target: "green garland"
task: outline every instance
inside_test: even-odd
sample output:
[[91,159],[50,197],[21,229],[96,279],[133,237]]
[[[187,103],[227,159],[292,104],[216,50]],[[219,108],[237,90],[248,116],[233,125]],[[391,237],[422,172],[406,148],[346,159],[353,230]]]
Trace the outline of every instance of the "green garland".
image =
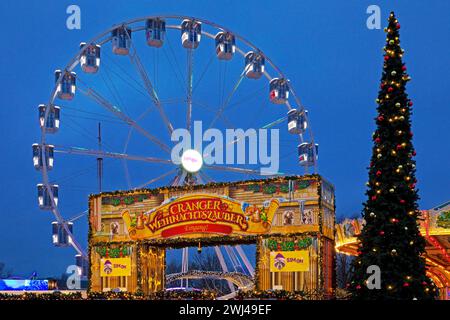
[[[181,238],[159,239],[148,239],[133,241],[124,241],[120,243],[124,246],[139,244],[144,244],[149,246],[162,247],[173,249],[181,248],[194,245],[201,243],[202,246],[214,246],[220,244],[224,245],[243,244],[255,244],[260,236],[265,239],[274,238],[291,238],[300,237],[302,238],[310,236],[317,236],[319,232],[311,231],[309,232],[281,233],[277,233],[258,235],[236,236],[232,237],[228,236],[215,236],[207,238],[203,237],[191,238]],[[113,247],[118,244],[114,242],[104,241],[100,241],[91,245],[95,247],[103,246],[107,247]]]
[[[128,292],[90,292],[86,298],[83,298],[80,292],[64,294],[60,292],[46,293],[3,294],[0,294],[0,300],[34,300],[45,301],[68,300],[215,300],[217,297],[217,292],[205,290],[199,291],[188,291],[176,290],[170,291],[162,290],[146,295],[141,292],[132,293]],[[270,290],[264,291],[256,289],[251,291],[239,291],[234,300],[253,299],[290,300],[319,300],[328,299],[329,297],[323,295],[316,291],[300,291]]]
[[88,252],[87,250],[88,257],[88,261],[89,265],[88,270],[88,280],[87,293],[89,294],[91,291],[92,287],[91,283],[93,282],[91,281],[92,275],[92,258],[91,260],[92,244],[91,246],[93,236],[91,220],[92,210],[91,204],[91,200],[89,197],[88,204]]
[[22,294],[0,294],[0,300],[44,300],[48,301],[59,300],[83,300],[82,296],[80,292],[70,293],[52,292],[54,293],[36,293],[26,292]]
[[322,300],[330,298],[317,291],[297,291],[275,290],[256,290],[258,289],[250,291],[239,291],[237,295],[234,299],[236,300],[255,299],[259,299],[280,300]]
[[205,184],[192,185],[176,186],[166,186],[150,189],[145,188],[133,190],[118,190],[110,192],[103,192],[100,194],[90,194],[89,199],[100,195],[105,196],[118,196],[122,197],[141,193],[142,194],[158,195],[162,192],[171,191],[194,191],[200,189],[242,185],[249,184],[260,184],[279,183],[288,180],[302,181],[309,180],[319,180],[321,179],[320,175],[316,174],[312,174],[310,175],[305,175],[285,176],[266,179],[253,179],[240,181],[228,182],[213,182]]
[[[247,191],[252,191],[255,193],[261,192],[265,194],[269,194],[271,195],[275,193],[288,193],[289,191],[289,184],[287,183],[282,184],[278,183],[279,184],[254,184],[246,185],[244,189]],[[304,189],[308,187],[312,184],[312,180],[301,180],[299,181],[295,181],[294,184],[294,190],[299,190]]]
[[323,219],[322,192],[322,181],[320,180],[317,185],[317,191],[319,198],[318,204],[319,208],[318,221],[319,219],[319,233],[320,238],[318,240],[319,244],[319,256],[318,261],[319,265],[318,272],[319,276],[318,281],[318,290],[319,290],[321,294],[325,291],[324,288],[323,261],[324,249],[324,242],[323,237],[320,236],[321,235],[323,234]]
[[139,293],[121,292],[117,292],[109,291],[107,292],[92,292],[88,294],[88,299],[91,300],[144,300],[148,298],[143,295],[144,294]]
[[128,246],[119,247],[99,246],[101,247],[96,247],[96,251],[100,256],[102,258],[108,257],[110,258],[114,258],[125,257],[130,256],[131,252],[131,248]]
[[274,239],[269,239],[267,243],[267,246],[270,250],[275,251],[279,250],[282,251],[293,251],[302,250],[308,248],[312,243],[312,238],[308,237],[299,239],[296,238],[292,240],[281,240],[281,241]]
[[138,243],[136,246],[136,256],[137,276],[137,287],[136,292],[140,294],[143,293],[142,282],[142,271],[141,254],[143,249],[143,245]]
[[140,193],[142,194],[138,194],[126,196],[124,196],[102,197],[102,205],[111,205],[115,206],[124,205],[129,205],[133,204],[137,202],[142,202],[147,199],[148,199],[152,198],[150,194]]
[[255,261],[254,277],[255,281],[255,287],[257,290],[260,286],[259,287],[260,277],[260,272],[259,268],[261,255],[261,249],[263,240],[262,236],[258,236],[256,244]]

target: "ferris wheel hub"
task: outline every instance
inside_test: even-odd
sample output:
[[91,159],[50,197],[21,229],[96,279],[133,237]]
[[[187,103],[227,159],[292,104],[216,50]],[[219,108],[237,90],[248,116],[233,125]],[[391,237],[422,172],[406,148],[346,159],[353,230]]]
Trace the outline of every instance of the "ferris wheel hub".
[[181,158],[181,162],[183,169],[190,173],[195,173],[199,171],[202,168],[203,164],[203,160],[202,156],[197,150],[193,149],[189,149],[185,151],[184,151]]

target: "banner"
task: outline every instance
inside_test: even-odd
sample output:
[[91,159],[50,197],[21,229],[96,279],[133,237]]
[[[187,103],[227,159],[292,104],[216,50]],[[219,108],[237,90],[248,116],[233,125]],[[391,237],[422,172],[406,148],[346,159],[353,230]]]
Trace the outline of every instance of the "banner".
[[263,205],[253,205],[223,196],[204,194],[192,194],[170,199],[161,205],[147,212],[135,213],[126,210],[121,214],[127,228],[130,238],[134,240],[157,238],[167,238],[185,235],[198,236],[212,234],[226,235],[231,234],[239,234],[243,235],[267,233],[270,229],[273,217],[279,206],[279,200],[271,199]]
[[100,265],[100,274],[102,277],[123,276],[131,276],[131,260],[130,256],[125,258],[102,258]]
[[309,250],[301,250],[299,251],[278,251],[270,252],[270,272],[294,272],[309,271]]

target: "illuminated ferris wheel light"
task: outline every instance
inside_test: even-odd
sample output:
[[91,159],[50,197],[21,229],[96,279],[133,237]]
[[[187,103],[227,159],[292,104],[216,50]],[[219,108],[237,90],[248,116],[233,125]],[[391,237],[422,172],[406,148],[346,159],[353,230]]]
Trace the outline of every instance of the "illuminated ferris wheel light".
[[193,149],[189,149],[185,151],[184,151],[182,156],[181,159],[181,163],[184,169],[190,173],[194,173],[198,172],[201,168],[203,164],[203,160],[201,155],[197,150]]

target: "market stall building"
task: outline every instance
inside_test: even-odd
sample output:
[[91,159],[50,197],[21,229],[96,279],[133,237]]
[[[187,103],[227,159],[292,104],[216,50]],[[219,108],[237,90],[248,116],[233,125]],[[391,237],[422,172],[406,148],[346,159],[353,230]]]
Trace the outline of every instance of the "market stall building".
[[281,289],[289,291],[313,292],[324,298],[333,297],[335,287],[335,218],[334,187],[319,175],[306,175],[271,179],[161,188],[107,193],[92,195],[89,200],[90,227],[89,232],[90,278],[90,291],[97,292],[119,289],[128,292],[148,294],[166,289],[166,249],[171,248],[249,244],[256,244],[256,264],[251,283],[236,282],[241,290],[258,290]]

